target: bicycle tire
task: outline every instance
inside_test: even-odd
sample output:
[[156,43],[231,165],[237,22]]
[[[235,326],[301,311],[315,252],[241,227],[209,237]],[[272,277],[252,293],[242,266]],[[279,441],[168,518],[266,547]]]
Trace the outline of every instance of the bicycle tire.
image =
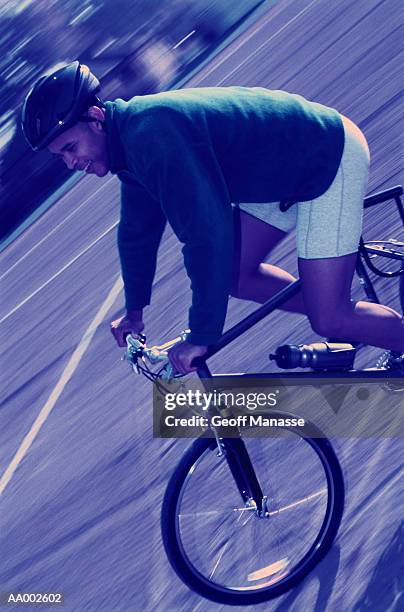
[[199,459],[209,451],[215,452],[217,448],[215,440],[206,438],[197,439],[184,454],[169,481],[163,502],[161,520],[163,542],[170,564],[183,582],[191,589],[203,597],[219,603],[230,605],[254,605],[279,596],[297,585],[319,562],[323,558],[334,542],[342,518],[344,503],[344,482],[341,468],[330,442],[324,438],[309,438],[302,435],[302,440],[308,443],[319,457],[327,477],[329,492],[327,500],[327,508],[322,525],[307,554],[286,577],[275,584],[253,591],[228,589],[211,581],[194,567],[185,554],[179,533],[177,509],[184,485],[191,476]]

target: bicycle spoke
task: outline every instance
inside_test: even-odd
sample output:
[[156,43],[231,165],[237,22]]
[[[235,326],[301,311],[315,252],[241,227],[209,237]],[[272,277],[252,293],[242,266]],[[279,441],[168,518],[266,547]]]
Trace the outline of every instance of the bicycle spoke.
[[293,502],[281,508],[269,512],[270,517],[292,509],[298,506],[309,502],[323,495],[327,495],[327,489],[323,489],[295,502]]
[[[220,553],[217,561],[215,564],[214,568],[209,577],[209,579],[211,579],[219,565],[220,562],[232,539],[235,535],[234,531],[229,537],[227,541],[224,545],[221,552]],[[236,524],[240,522],[244,513],[241,512],[238,517],[236,521]],[[250,519],[252,515],[250,515],[242,525],[243,526],[247,524],[247,523]],[[244,508],[244,511],[249,510],[246,508]]]

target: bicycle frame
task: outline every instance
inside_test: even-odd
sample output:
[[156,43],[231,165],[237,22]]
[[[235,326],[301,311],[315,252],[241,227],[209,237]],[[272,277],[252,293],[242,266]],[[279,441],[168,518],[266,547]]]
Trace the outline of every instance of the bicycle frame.
[[[244,442],[239,432],[237,438],[219,438],[216,428],[210,425],[214,433],[219,454],[224,452],[228,464],[244,504],[255,508],[257,515],[261,518],[267,518],[266,501]],[[207,359],[217,353],[294,296],[301,290],[301,280],[296,280],[278,293],[244,319],[227,331],[214,346],[210,347],[205,356],[196,360],[197,374],[201,379],[212,378],[219,378],[222,374],[212,374],[206,363]],[[394,372],[372,369],[370,370],[286,372],[266,373],[251,373],[237,374],[237,378],[265,378],[269,376],[273,379],[305,379],[309,376],[314,379],[345,378],[359,379],[366,378],[377,380],[389,378],[397,378]],[[365,198],[364,204],[366,208],[370,207],[393,198],[398,208],[401,219],[404,225],[404,211],[400,197],[403,192],[402,186],[398,186]],[[367,296],[371,301],[379,302],[378,298],[361,256],[366,250],[366,246],[361,240],[356,271],[364,287]],[[404,273],[404,261],[400,272]],[[392,255],[392,259],[402,259]]]

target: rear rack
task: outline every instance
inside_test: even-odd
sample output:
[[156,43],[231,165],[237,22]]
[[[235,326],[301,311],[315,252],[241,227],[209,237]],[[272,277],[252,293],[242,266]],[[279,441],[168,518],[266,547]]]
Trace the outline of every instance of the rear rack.
[[[393,239],[385,240],[364,242],[361,237],[359,248],[359,255],[356,268],[357,273],[364,287],[366,293],[369,299],[374,302],[379,302],[365,266],[365,265],[375,274],[382,277],[387,278],[397,277],[404,274],[404,242]],[[403,194],[403,187],[400,185],[393,187],[369,196],[364,199],[364,207],[368,208],[383,202],[390,200],[394,200],[396,204],[401,220],[404,226],[404,210],[401,198]],[[385,272],[378,268],[372,261],[377,255],[385,258],[402,262],[397,270]]]
[[364,244],[366,251],[369,255],[375,255],[391,259],[395,259],[404,262],[404,242],[393,239],[378,241],[369,241]]
[[369,196],[364,199],[364,207],[368,208],[380,203],[384,202],[390,199],[394,199],[398,209],[401,219],[404,225],[404,211],[403,204],[401,200],[401,196],[403,195],[403,188],[400,184],[396,186]]

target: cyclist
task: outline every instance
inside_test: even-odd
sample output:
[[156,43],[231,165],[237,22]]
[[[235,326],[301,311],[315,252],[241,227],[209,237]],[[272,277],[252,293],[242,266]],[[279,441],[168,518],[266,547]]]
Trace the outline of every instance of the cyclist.
[[[354,123],[334,110],[289,93],[258,88],[229,87],[188,89],[135,97],[127,102],[119,99],[103,103],[99,97],[100,83],[87,67],[76,61],[40,79],[26,96],[21,124],[27,141],[34,150],[47,149],[62,158],[69,168],[102,177],[111,171],[121,180],[121,217],[117,236],[126,300],[126,315],[111,323],[112,332],[119,346],[124,346],[124,333],[143,331],[143,309],[150,301],[158,248],[167,219],[180,241],[193,295],[189,315],[190,337],[170,351],[170,360],[177,371],[184,373],[194,369],[190,363],[221,337],[229,294],[261,303],[294,280],[293,276],[276,266],[261,262],[296,224],[297,228],[297,250],[302,292],[284,305],[285,310],[307,314],[314,331],[323,336],[361,342],[394,351],[397,358],[404,352],[404,325],[401,315],[389,307],[362,301],[352,303],[350,293],[361,229],[363,201],[368,175],[369,153],[365,137]],[[234,241],[233,205],[239,217],[240,233]]]

